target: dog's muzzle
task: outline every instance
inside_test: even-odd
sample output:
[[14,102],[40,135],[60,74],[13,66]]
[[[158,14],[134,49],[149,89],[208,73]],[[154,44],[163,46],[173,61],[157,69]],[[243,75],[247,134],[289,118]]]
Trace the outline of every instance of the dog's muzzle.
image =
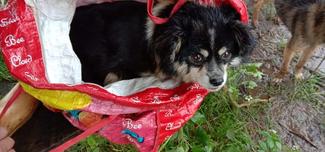
[[210,82],[209,80],[210,84],[211,84],[216,87],[222,85],[224,81],[224,79],[222,78],[210,78]]

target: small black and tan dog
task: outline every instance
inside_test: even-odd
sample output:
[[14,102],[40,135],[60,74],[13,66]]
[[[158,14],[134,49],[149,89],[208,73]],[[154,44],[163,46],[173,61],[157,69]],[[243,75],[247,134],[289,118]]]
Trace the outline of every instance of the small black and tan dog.
[[[199,5],[192,2],[188,2],[179,9],[177,13],[173,15],[167,23],[155,26],[147,16],[146,8],[146,4],[128,1],[122,1],[120,2],[108,3],[85,6],[78,8],[72,23],[70,35],[73,47],[82,63],[83,76],[83,80],[103,85],[104,81],[112,82],[122,79],[128,79],[141,76],[147,73],[156,75],[162,79],[171,78],[179,79],[186,82],[191,81],[197,81],[205,87],[213,91],[218,89],[226,82],[226,69],[228,65],[238,64],[241,58],[249,54],[252,49],[254,43],[253,38],[245,25],[241,23],[239,15],[236,11],[229,6],[223,6],[219,8]],[[31,152],[48,151],[61,142],[64,137],[72,136],[77,133],[74,127],[58,113],[49,112],[44,106],[40,106],[36,111],[31,120],[14,134],[16,145],[15,149],[18,151],[26,151]],[[162,2],[155,7],[154,14],[166,18],[173,7],[173,4]]]
[[[72,22],[70,36],[73,47],[82,64],[83,80],[87,82],[93,82],[101,85],[124,79],[129,79],[146,75],[152,74],[163,80],[171,78],[185,82],[197,82],[211,91],[218,91],[225,83],[227,75],[226,70],[228,65],[232,65],[239,64],[242,58],[250,53],[254,44],[254,39],[246,26],[241,23],[239,14],[230,6],[226,5],[219,7],[204,6],[191,2],[187,2],[171,17],[167,23],[156,25],[147,17],[146,4],[129,1],[89,5],[77,8],[75,15]],[[154,15],[161,17],[168,17],[174,5],[169,2],[161,2],[156,5],[154,9]]]
[[275,81],[280,82],[288,72],[289,65],[295,53],[302,50],[302,54],[296,66],[295,73],[295,77],[298,79],[302,79],[303,77],[302,73],[303,67],[306,62],[313,54],[318,46],[325,43],[325,0],[275,0],[275,5],[278,15],[290,31],[292,36],[287,45],[284,51],[283,56],[283,63]]

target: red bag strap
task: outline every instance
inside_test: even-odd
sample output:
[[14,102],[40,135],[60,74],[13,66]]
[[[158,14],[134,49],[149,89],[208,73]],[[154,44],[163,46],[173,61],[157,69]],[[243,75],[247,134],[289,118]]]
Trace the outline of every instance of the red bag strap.
[[92,127],[84,131],[84,132],[77,136],[69,140],[63,144],[49,151],[50,152],[63,152],[70,147],[75,144],[91,135],[95,133],[102,128],[114,120],[117,116],[109,116],[109,117],[102,120],[98,123]]
[[[198,0],[199,2],[199,3],[208,5],[212,3],[214,3],[214,5],[219,6],[223,4],[228,4],[232,6],[239,13],[241,17],[241,21],[245,24],[248,24],[248,16],[247,7],[244,1],[242,0]],[[174,7],[173,8],[168,18],[163,18],[155,16],[152,13],[153,8],[154,0],[147,0],[147,11],[148,15],[152,21],[156,24],[161,24],[166,23],[171,16],[176,12],[180,9],[179,8],[188,0],[178,0]]]
[[152,21],[156,24],[161,24],[166,23],[171,16],[187,1],[185,0],[178,0],[174,7],[173,8],[168,18],[164,18],[158,17],[153,15],[152,12],[153,8],[154,0],[148,0],[147,3],[147,11],[148,15]]
[[225,4],[229,4],[231,6],[240,14],[241,18],[241,22],[245,24],[248,24],[249,20],[247,8],[246,3],[244,0],[224,0],[223,3]]

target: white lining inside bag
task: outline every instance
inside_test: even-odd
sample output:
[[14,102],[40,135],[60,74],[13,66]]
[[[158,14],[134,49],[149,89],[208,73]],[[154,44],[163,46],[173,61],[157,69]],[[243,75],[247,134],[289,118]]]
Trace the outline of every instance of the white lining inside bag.
[[[81,78],[81,63],[72,48],[69,36],[70,26],[75,10],[77,6],[106,2],[112,2],[112,0],[25,0],[27,5],[33,8],[35,18],[38,28],[42,50],[42,54],[45,66],[46,75],[49,82],[52,83],[60,83],[72,85],[84,83]],[[152,76],[149,77],[137,78],[129,80],[122,80],[105,86],[106,90],[109,92],[119,96],[127,96],[139,92],[148,88],[157,87],[163,89],[173,89],[181,83],[173,80],[167,80],[163,82]],[[146,1],[140,0],[141,3]]]

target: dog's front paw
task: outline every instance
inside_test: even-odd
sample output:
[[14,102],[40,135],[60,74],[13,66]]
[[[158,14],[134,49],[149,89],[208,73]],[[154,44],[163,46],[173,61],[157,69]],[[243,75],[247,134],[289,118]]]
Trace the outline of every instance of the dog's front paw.
[[303,80],[304,78],[303,74],[300,72],[295,74],[295,79],[298,80]]
[[277,78],[277,77],[273,79],[273,82],[277,83],[281,83],[283,80],[283,78]]
[[279,74],[278,72],[273,80],[273,82],[277,83],[281,83],[283,81],[286,74],[282,72],[279,72]]
[[279,17],[277,16],[273,18],[272,19],[273,23],[277,25],[280,25],[281,21]]

